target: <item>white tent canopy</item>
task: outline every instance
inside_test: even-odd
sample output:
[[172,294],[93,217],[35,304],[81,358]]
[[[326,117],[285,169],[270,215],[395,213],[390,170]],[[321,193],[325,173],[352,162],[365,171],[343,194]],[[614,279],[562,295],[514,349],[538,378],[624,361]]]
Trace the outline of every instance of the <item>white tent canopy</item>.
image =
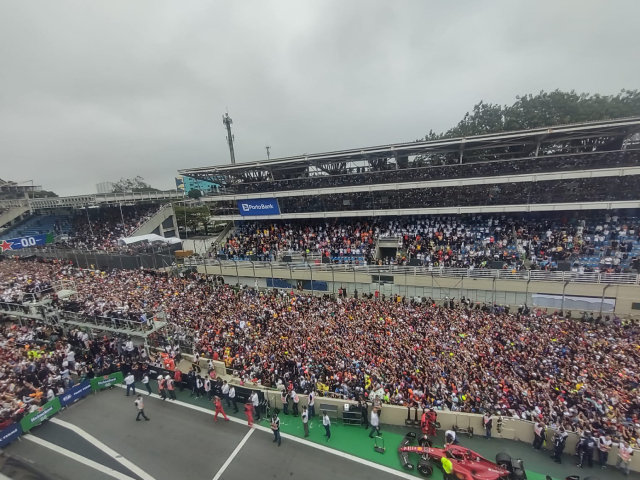
[[122,238],[118,240],[118,245],[126,245],[133,244],[141,242],[150,242],[148,243],[160,242],[169,245],[181,243],[180,239],[175,237],[167,238],[161,236],[156,234],[147,234],[145,235],[136,236],[134,237]]

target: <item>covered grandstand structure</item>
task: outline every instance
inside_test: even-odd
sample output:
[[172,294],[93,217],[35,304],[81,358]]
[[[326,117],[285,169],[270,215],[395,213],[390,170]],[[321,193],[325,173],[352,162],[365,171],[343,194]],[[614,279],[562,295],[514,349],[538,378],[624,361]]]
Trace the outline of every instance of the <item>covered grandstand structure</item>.
[[213,182],[223,182],[230,190],[235,183],[255,182],[354,173],[353,169],[371,172],[381,170],[414,168],[420,166],[432,166],[455,163],[460,164],[496,160],[515,160],[524,158],[562,154],[622,150],[625,140],[640,131],[640,117],[636,117],[544,128],[429,141],[418,141],[312,154],[307,154],[276,159],[217,166],[201,167],[179,170],[181,175]]

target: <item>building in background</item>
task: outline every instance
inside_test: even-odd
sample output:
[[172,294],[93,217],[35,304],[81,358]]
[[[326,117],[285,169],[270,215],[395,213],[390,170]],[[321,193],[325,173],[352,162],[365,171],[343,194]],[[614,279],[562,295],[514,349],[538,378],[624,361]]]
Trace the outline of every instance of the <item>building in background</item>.
[[104,182],[96,184],[97,192],[97,193],[101,194],[112,193],[114,190],[114,186],[113,182]]
[[176,176],[175,179],[177,189],[183,191],[185,195],[188,195],[189,191],[196,189],[201,191],[204,195],[212,193],[217,193],[219,189],[219,184],[209,181],[196,179],[188,176]]

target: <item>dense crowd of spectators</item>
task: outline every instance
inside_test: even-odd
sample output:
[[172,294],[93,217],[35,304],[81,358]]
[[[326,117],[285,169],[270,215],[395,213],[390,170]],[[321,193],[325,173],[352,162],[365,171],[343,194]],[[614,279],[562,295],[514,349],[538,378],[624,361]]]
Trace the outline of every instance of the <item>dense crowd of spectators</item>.
[[234,183],[227,189],[229,193],[243,194],[305,189],[378,184],[417,181],[428,181],[449,179],[556,172],[629,166],[636,166],[640,164],[640,151],[626,151],[624,152],[598,152],[546,157],[539,157],[498,161],[397,169],[393,168],[380,171],[369,171],[362,167],[355,167],[346,172],[341,171],[334,175],[323,173],[307,177],[257,182],[246,182]]
[[381,192],[356,192],[337,194],[286,197],[278,198],[281,213],[300,213],[334,211],[408,209],[489,205],[493,204],[510,205],[609,201],[626,200],[636,200],[640,189],[640,176],[625,176],[623,177],[589,178],[569,180],[558,180],[529,183],[506,183],[490,185],[468,185],[452,187],[404,189]]
[[[389,217],[355,219],[270,221],[239,224],[220,251],[231,259],[249,259],[253,256],[262,261],[275,261],[295,252],[308,257],[311,253],[328,257],[335,263],[413,265],[432,267],[495,268],[495,262],[501,262],[504,268],[531,268],[552,269],[557,267],[558,262],[570,262],[582,270],[621,273],[626,266],[638,270],[637,254],[634,242],[640,241],[640,220],[633,217],[596,211],[592,213],[582,213],[576,217],[522,214],[483,215],[479,214]],[[381,255],[376,257],[376,246],[380,238],[391,237],[397,240],[397,248],[387,255],[388,249],[380,249]],[[597,266],[582,264],[582,257],[598,257]]]
[[118,244],[118,240],[131,234],[160,210],[163,206],[155,204],[118,207],[117,206],[90,210],[88,215],[86,211],[79,211],[71,218],[72,230],[68,238],[58,243],[62,245],[78,249],[89,250],[112,251],[122,249]]
[[70,330],[65,337],[61,327],[53,327],[32,321],[27,321],[20,325],[6,323],[0,324],[0,430],[32,413],[47,402],[61,395],[74,386],[86,380],[121,370],[126,374],[130,371],[136,372],[149,362],[143,349],[138,348],[128,351],[127,344],[130,340],[119,337],[90,339],[87,333],[79,330]]
[[358,221],[345,219],[340,221],[297,221],[277,223],[268,222],[254,223],[247,223],[239,226],[222,247],[222,252],[230,258],[245,259],[255,255],[260,260],[269,261],[280,260],[284,254],[300,253],[304,256],[316,254],[328,257],[356,257],[362,262],[371,262],[375,254],[376,242],[379,232],[379,221]]
[[[468,412],[497,412],[515,418],[534,419],[576,431],[584,427],[613,426],[621,438],[637,438],[635,428],[640,410],[639,382],[638,325],[614,317],[598,318],[595,323],[570,321],[555,313],[523,307],[518,309],[451,301],[440,307],[428,298],[419,303],[400,298],[371,300],[352,298],[321,298],[285,292],[258,292],[252,289],[217,286],[201,276],[179,277],[137,270],[101,272],[81,271],[54,263],[9,261],[0,262],[1,278],[14,280],[13,289],[49,274],[49,282],[70,277],[76,282],[79,302],[84,312],[106,312],[119,307],[141,316],[148,312],[162,312],[171,325],[193,344],[194,352],[225,362],[243,381],[306,392],[315,389],[323,395],[339,395],[349,398],[377,396],[394,405],[431,407]],[[5,362],[4,391],[17,383],[7,367],[18,362],[20,375],[29,370],[29,362],[19,350],[9,350],[9,359]],[[19,402],[38,390],[21,381]],[[54,349],[57,364],[63,367],[65,346]],[[78,363],[85,366],[91,361],[87,357]],[[96,360],[103,345],[92,356]]]

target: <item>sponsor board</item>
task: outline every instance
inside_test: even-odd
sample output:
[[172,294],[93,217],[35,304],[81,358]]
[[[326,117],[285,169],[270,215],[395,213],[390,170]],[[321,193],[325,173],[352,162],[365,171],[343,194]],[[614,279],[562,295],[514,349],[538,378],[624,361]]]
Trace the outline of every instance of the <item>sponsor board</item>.
[[276,198],[266,198],[263,199],[237,200],[238,209],[241,216],[257,216],[280,215],[280,211],[278,201]]
[[59,398],[62,408],[70,404],[74,403],[90,393],[92,390],[92,386],[90,381],[86,381],[82,383],[73,387],[66,392],[61,396]]
[[5,447],[17,439],[23,432],[20,423],[15,423],[0,431],[0,449]]
[[23,432],[27,432],[32,428],[41,424],[60,410],[61,406],[60,402],[58,398],[55,398],[39,408],[34,412],[24,417],[20,422]]
[[91,379],[91,391],[99,390],[111,387],[118,383],[123,383],[123,376],[122,372],[117,372],[112,374]]

